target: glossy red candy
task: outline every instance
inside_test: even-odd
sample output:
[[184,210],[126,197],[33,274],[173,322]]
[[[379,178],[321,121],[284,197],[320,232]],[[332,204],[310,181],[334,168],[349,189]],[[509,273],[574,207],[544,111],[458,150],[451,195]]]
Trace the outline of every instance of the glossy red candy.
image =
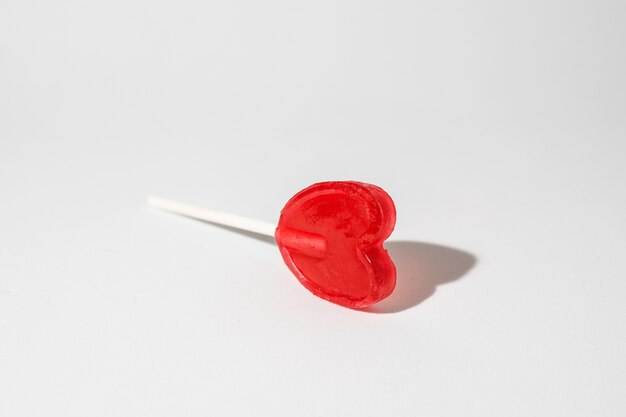
[[289,268],[304,286],[319,297],[350,308],[364,308],[385,298],[394,290],[396,279],[396,269],[386,250],[382,246],[383,242],[391,233],[395,225],[396,216],[395,207],[391,198],[385,191],[374,185],[350,181],[317,183],[303,190],[290,199],[282,210],[275,237],[284,260]]

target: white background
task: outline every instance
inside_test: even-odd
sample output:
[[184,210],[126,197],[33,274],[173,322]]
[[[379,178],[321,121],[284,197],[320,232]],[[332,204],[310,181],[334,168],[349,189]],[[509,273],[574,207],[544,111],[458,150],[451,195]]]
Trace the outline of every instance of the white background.
[[[227,1],[0,1],[0,416],[231,416],[626,416],[626,80],[626,2],[617,1]],[[147,208],[143,200],[150,193],[275,222],[287,198],[315,181],[353,179],[379,184],[394,197],[398,211],[397,228],[387,244],[400,272],[397,292],[371,312],[351,311],[313,297],[289,274],[274,244]]]

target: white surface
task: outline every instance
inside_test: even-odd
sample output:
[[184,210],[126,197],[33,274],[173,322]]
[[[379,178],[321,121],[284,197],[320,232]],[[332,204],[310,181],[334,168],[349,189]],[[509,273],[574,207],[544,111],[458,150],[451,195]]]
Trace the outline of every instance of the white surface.
[[274,239],[276,224],[255,219],[241,216],[231,213],[227,213],[170,200],[152,196],[147,198],[146,203],[151,206],[160,209],[179,215],[185,216],[194,219],[212,223],[218,225],[232,228],[247,232],[268,236]]
[[[1,0],[0,11],[0,416],[227,416],[232,415],[331,416],[626,416],[626,214],[626,83],[626,22],[624,1],[561,1],[293,2],[33,1]],[[144,196],[156,194],[274,222],[287,199],[310,183],[334,179],[356,179],[381,185],[393,196],[398,208],[398,225],[388,245],[401,273],[398,291],[376,314],[343,309],[312,296],[287,271],[275,246],[251,237],[147,208]]]

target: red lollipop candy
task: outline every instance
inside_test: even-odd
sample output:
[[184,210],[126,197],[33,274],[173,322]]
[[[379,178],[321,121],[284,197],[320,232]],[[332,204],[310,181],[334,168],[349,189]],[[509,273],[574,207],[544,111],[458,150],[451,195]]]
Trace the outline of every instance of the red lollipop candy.
[[147,202],[153,206],[190,217],[261,234],[275,237],[285,263],[302,284],[315,295],[340,305],[352,308],[363,308],[378,302],[391,294],[395,286],[396,278],[395,266],[382,244],[393,230],[396,218],[395,206],[389,195],[379,187],[369,184],[352,181],[334,181],[315,184],[301,191],[289,200],[281,212],[278,226],[265,222],[151,197]]
[[326,182],[312,185],[297,194],[289,200],[282,211],[275,236],[285,263],[305,287],[318,296],[338,304],[355,308],[366,307],[379,301],[391,294],[395,286],[396,272],[392,260],[381,244],[391,233],[395,224],[395,208],[389,195],[377,186],[356,182]]

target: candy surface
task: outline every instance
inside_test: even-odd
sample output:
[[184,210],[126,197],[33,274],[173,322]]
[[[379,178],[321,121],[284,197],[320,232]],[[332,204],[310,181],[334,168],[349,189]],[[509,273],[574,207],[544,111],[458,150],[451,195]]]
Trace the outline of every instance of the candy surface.
[[382,246],[383,242],[391,233],[395,225],[396,213],[392,199],[385,191],[374,185],[350,181],[317,183],[303,190],[290,199],[282,210],[275,236],[283,258],[289,268],[304,286],[319,297],[350,308],[364,308],[385,298],[394,290],[396,279],[396,269],[386,250]]

